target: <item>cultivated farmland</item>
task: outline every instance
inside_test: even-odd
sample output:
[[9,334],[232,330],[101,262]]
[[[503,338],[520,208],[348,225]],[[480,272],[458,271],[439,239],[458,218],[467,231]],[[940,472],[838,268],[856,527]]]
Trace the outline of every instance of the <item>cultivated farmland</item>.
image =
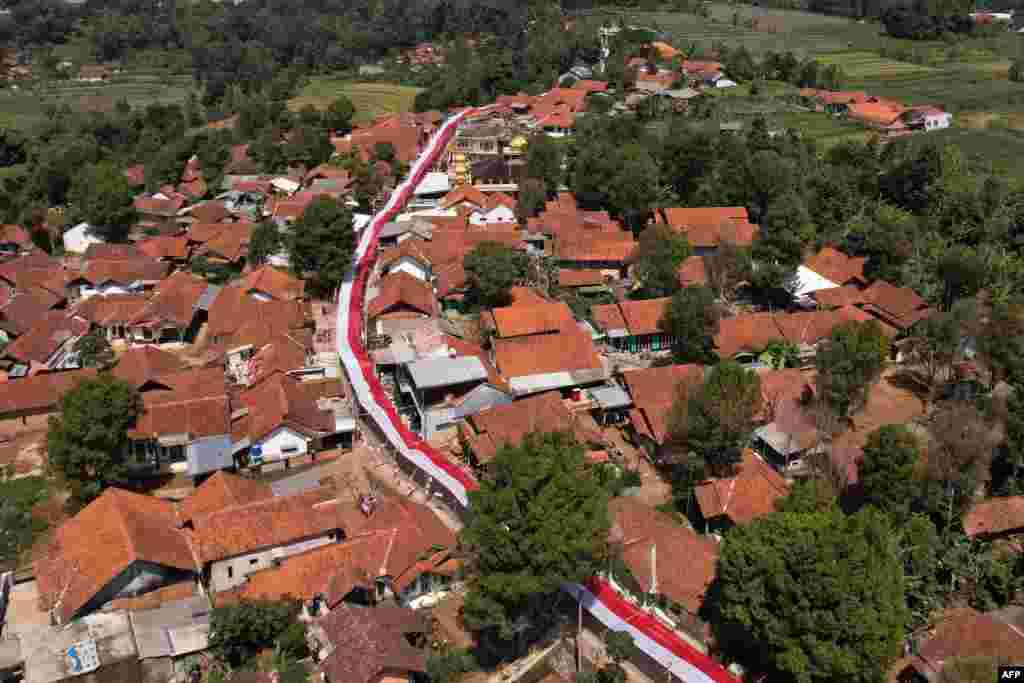
[[323,110],[340,95],[344,95],[351,100],[356,110],[356,120],[369,120],[381,115],[411,111],[415,97],[422,89],[389,83],[358,82],[328,77],[315,77],[301,90],[298,96],[289,102],[289,107],[294,111],[310,105]]

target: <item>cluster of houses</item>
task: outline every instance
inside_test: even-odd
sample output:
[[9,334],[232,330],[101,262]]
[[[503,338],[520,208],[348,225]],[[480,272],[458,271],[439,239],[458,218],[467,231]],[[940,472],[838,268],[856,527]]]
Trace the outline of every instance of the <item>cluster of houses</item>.
[[952,120],[952,114],[938,107],[931,105],[907,106],[891,100],[869,95],[863,91],[834,91],[806,88],[800,91],[799,96],[804,103],[815,110],[846,118],[859,123],[866,127],[880,132],[888,137],[893,137],[918,132],[930,132],[950,127]]

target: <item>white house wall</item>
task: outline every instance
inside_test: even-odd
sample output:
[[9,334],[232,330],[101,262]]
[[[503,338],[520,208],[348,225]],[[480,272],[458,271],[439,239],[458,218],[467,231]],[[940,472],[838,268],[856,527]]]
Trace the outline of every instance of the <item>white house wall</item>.
[[211,563],[210,570],[209,587],[212,592],[219,592],[232,589],[244,583],[249,574],[274,566],[274,561],[326,545],[335,541],[333,534],[326,534],[280,546],[260,550]]
[[[308,453],[311,439],[285,426],[278,428],[256,443],[261,446],[262,456],[264,462],[296,457]],[[287,447],[295,447],[295,450],[285,451]]]

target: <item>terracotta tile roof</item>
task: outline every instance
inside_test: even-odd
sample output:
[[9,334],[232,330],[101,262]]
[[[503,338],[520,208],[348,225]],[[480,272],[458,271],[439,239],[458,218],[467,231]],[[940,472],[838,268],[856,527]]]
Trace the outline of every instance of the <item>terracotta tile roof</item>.
[[[670,517],[633,498],[617,497],[610,502],[609,511],[614,525],[623,531],[622,558],[645,592],[650,592],[656,586],[656,592],[681,605],[691,613],[696,614],[701,606],[705,592],[714,578],[719,546],[714,541],[678,524]],[[652,572],[652,549],[656,570]]]
[[63,269],[62,263],[41,252],[33,252],[29,254],[0,264],[0,278],[6,281],[19,290],[24,291],[33,287],[45,289],[60,298],[64,297],[66,293],[65,287],[72,275]]
[[163,279],[168,274],[168,265],[139,253],[136,258],[128,259],[117,259],[95,258],[90,259],[85,262],[77,279],[96,285],[107,283],[118,283],[127,285],[137,282],[156,282]]
[[347,605],[341,605],[315,623],[322,628],[333,648],[330,654],[316,666],[326,674],[328,680],[349,683],[376,683],[386,671],[425,673],[428,651],[410,646],[406,634],[428,634],[429,628],[424,617],[413,611],[397,607],[364,608]]
[[12,415],[54,411],[62,396],[70,391],[81,381],[97,377],[97,372],[94,368],[38,374],[25,378],[0,382],[0,415]]
[[743,247],[750,247],[759,232],[759,226],[743,221],[727,221],[716,225],[710,224],[700,224],[689,227],[684,226],[683,231],[687,238],[690,245],[696,248],[714,248],[725,242],[731,243]]
[[203,244],[215,238],[228,227],[228,223],[215,222],[215,223],[196,222],[189,225],[186,236],[189,243]]
[[187,572],[194,572],[196,568],[186,538],[175,529],[176,517],[173,503],[111,487],[75,516],[57,528],[52,552],[35,563],[35,572],[41,596],[61,614],[65,623],[71,619],[108,584],[137,560]]
[[603,232],[599,234],[585,234],[579,233],[558,238],[555,242],[555,256],[557,260],[565,262],[609,262],[621,264],[628,262],[636,248],[636,243],[631,234],[619,231],[620,232]]
[[896,286],[883,280],[878,280],[871,284],[863,293],[864,300],[869,304],[865,310],[876,315],[889,324],[901,329],[907,329],[917,322],[934,314],[936,309],[929,308],[926,301],[910,288]]
[[224,229],[197,249],[195,254],[210,257],[221,258],[232,263],[236,263],[247,257],[250,244],[255,224],[248,222],[240,222],[231,224],[225,224]]
[[223,201],[211,200],[193,206],[189,213],[198,223],[219,223],[230,215]]
[[591,307],[591,313],[596,324],[606,333],[615,330],[626,330],[629,335],[636,335],[655,334],[661,331],[659,324],[663,318],[671,301],[671,296],[657,299],[634,301],[622,301],[612,304],[599,305]]
[[[560,393],[554,390],[518,400],[512,403],[488,409],[466,418],[473,431],[468,437],[475,456],[482,464],[492,460],[502,444],[518,445],[528,434],[535,432],[541,433],[554,431],[577,432],[576,425],[571,413],[562,401]],[[577,434],[578,439],[583,435]]]
[[742,525],[775,511],[776,501],[788,495],[789,485],[783,477],[752,451],[746,449],[735,476],[723,479],[711,478],[695,488],[695,496],[703,517],[708,520],[718,517],[728,517],[735,524]]
[[255,345],[258,349],[250,361],[250,385],[259,382],[276,372],[286,372],[304,367],[309,364],[309,357],[313,349],[313,336],[311,330],[303,330],[279,334],[260,346]]
[[98,244],[90,244],[82,256],[82,262],[86,263],[92,260],[106,260],[111,261],[138,259],[141,255],[135,245],[131,244],[122,244],[100,243]]
[[[304,302],[296,300],[274,300],[262,301],[253,296],[243,280],[231,284],[220,291],[208,310],[208,333],[214,338],[222,338],[234,335],[244,327],[263,323],[269,325],[268,329],[275,334],[302,327],[306,323],[308,306]],[[253,343],[236,339],[234,342]]]
[[591,316],[598,328],[606,333],[606,334],[613,330],[620,330],[625,331],[627,328],[627,324],[618,303],[596,305],[591,307]]
[[144,185],[146,181],[145,170],[145,166],[142,164],[137,164],[124,169],[124,174],[128,181],[130,186],[137,187]]
[[13,243],[25,247],[30,247],[32,244],[31,237],[28,232],[20,225],[6,224],[0,226],[0,243],[5,244]]
[[800,96],[817,99],[823,104],[860,104],[867,103],[870,99],[866,92],[862,91],[838,91],[822,90],[807,88],[800,91]]
[[271,548],[330,533],[342,529],[341,517],[334,503],[329,502],[332,494],[328,489],[318,488],[313,490],[287,496],[271,498],[228,507],[194,518],[192,538],[197,555],[202,563],[212,562],[265,548]]
[[809,295],[820,305],[826,307],[838,307],[865,303],[869,300],[865,295],[864,290],[854,286],[848,285],[843,286],[820,289],[813,292]]
[[558,273],[558,280],[559,286],[568,288],[600,285],[604,283],[604,278],[603,271],[596,269],[575,270],[562,268]]
[[53,310],[48,312],[27,331],[6,346],[2,354],[26,362],[46,363],[62,346],[87,333],[89,329],[89,323],[84,319],[71,315],[67,311]]
[[447,209],[460,204],[469,203],[477,207],[485,208],[490,208],[488,202],[488,196],[473,185],[461,185],[448,193],[441,201],[441,208]]
[[240,506],[272,498],[274,493],[266,483],[222,471],[218,471],[205,481],[182,502],[178,510],[178,516],[182,523],[229,507]]
[[682,387],[696,386],[703,382],[704,366],[689,364],[681,364],[624,371],[622,377],[635,407],[631,412],[631,418],[637,431],[648,436],[660,444],[664,442],[669,430],[669,417],[674,402]]
[[185,367],[177,356],[150,345],[143,345],[130,347],[118,357],[117,364],[111,371],[112,375],[129,383],[137,389],[161,376],[180,371]]
[[1012,496],[1014,497],[994,498],[974,504],[964,517],[963,523],[966,534],[970,537],[995,535],[1013,531],[1024,531],[1024,496]]
[[543,302],[539,303],[522,304],[492,309],[497,335],[500,339],[555,332],[575,328],[575,319],[569,307],[564,303]]
[[901,673],[908,664],[929,679],[937,677],[946,661],[954,658],[975,659],[998,658],[1010,663],[1024,651],[1024,633],[996,617],[994,613],[980,613],[968,607],[949,609],[931,630],[922,635],[918,647],[918,655],[900,662],[898,672],[894,666],[891,675]]
[[185,204],[184,198],[168,199],[162,199],[145,196],[140,196],[135,198],[133,205],[136,211],[141,214],[166,218],[174,217]]
[[[749,223],[749,215],[745,207],[671,207],[663,209],[669,225],[680,228],[685,227],[691,229],[703,226],[719,227],[723,222],[740,223]],[[664,224],[660,210],[655,212],[655,222]]]
[[268,377],[243,392],[239,397],[239,403],[248,409],[247,436],[254,443],[262,439],[278,428],[285,426],[306,436],[314,437],[335,432],[335,417],[332,411],[318,408],[318,398],[342,397],[343,391],[339,381],[302,382],[286,374],[278,372]]
[[73,314],[79,316],[100,327],[106,327],[117,324],[124,324],[133,319],[147,303],[149,297],[139,294],[112,294],[104,296],[93,296],[78,303],[73,310]]
[[813,386],[810,376],[797,368],[774,369],[760,368],[756,370],[761,382],[761,390],[766,404],[786,400],[798,400],[802,398],[808,389]]
[[603,364],[588,334],[577,328],[572,330],[563,330],[554,334],[532,335],[510,339],[499,339],[494,341],[495,363],[500,373],[508,379],[533,375],[590,370],[603,370]]
[[867,259],[863,257],[851,257],[831,247],[824,247],[816,254],[805,261],[804,265],[810,270],[839,285],[844,285],[851,282],[866,284],[864,273],[864,266]]
[[145,239],[137,243],[139,250],[146,255],[154,259],[164,259],[185,260],[188,255],[188,237],[184,235],[162,235]]
[[53,307],[59,304],[63,299],[49,290],[31,285],[28,289],[20,290],[0,308],[0,327],[14,335],[26,334],[31,328],[45,320],[52,311]]
[[286,300],[300,299],[304,297],[305,291],[305,281],[296,278],[284,271],[269,265],[265,265],[253,270],[239,281],[239,285],[248,293],[257,293],[267,295],[275,299]]
[[850,104],[847,111],[847,117],[867,123],[887,126],[895,124],[906,109],[902,105],[886,102],[865,102]]
[[693,285],[703,285],[707,283],[707,275],[704,258],[701,256],[691,256],[684,260],[679,269],[678,273],[680,285],[685,287]]
[[372,127],[354,130],[347,138],[332,138],[331,141],[338,153],[344,155],[358,148],[364,160],[369,160],[374,154],[377,143],[389,143],[394,150],[396,159],[405,163],[410,163],[418,155],[421,131],[416,127],[409,126],[377,125]]
[[378,295],[367,303],[367,314],[370,319],[374,319],[382,315],[397,311],[412,311],[423,315],[432,316],[436,315],[436,301],[433,288],[430,284],[403,271],[398,271],[387,274],[379,283]]
[[583,79],[575,82],[572,86],[573,89],[583,90],[587,92],[588,94],[592,92],[605,92],[608,88],[608,82]]
[[138,440],[185,433],[191,439],[230,434],[230,406],[223,371],[220,367],[204,369],[192,369],[158,376],[148,383],[166,388],[142,392],[143,410],[130,433],[131,437]]
[[191,324],[201,297],[207,290],[209,286],[204,279],[184,271],[178,271],[158,284],[145,308],[132,320],[133,325],[154,321],[167,321],[185,329]]

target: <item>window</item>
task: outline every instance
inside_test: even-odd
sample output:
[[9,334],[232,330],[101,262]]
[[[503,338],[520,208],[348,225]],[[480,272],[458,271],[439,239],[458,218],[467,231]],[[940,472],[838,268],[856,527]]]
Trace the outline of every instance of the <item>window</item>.
[[294,453],[299,450],[298,446],[294,444],[290,444],[282,446],[281,451],[283,453]]
[[233,566],[229,565],[227,568],[227,576],[229,579],[233,578]]
[[250,562],[250,566],[256,565],[259,563],[259,559],[257,558],[252,558],[254,559],[250,559],[249,564]]

